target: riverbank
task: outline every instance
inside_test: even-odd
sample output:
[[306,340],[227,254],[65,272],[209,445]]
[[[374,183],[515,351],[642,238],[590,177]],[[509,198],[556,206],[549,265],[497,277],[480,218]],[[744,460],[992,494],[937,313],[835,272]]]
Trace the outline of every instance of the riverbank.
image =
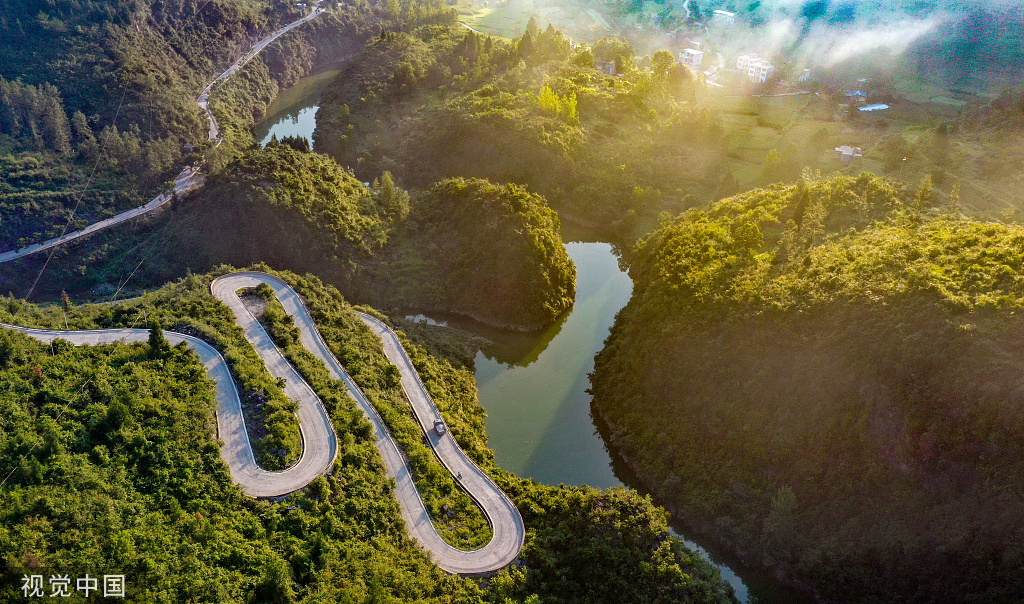
[[725,538],[715,528],[715,520],[710,518],[698,518],[694,514],[658,497],[659,483],[623,452],[620,440],[615,435],[615,428],[601,412],[597,405],[590,405],[596,429],[604,440],[610,444],[609,451],[618,477],[622,478],[624,483],[644,494],[650,495],[657,505],[664,507],[671,516],[674,528],[701,547],[714,552],[717,558],[723,559],[730,569],[743,568],[743,582],[752,592],[758,594],[756,601],[760,604],[827,604],[812,586],[794,577],[791,568],[781,563],[771,567],[762,565],[741,544]]
[[[458,348],[458,357],[473,370],[480,404],[487,410],[486,433],[498,466],[547,485],[589,485],[604,488],[627,485],[643,492],[647,490],[616,457],[615,446],[602,437],[600,420],[591,417],[588,374],[592,369],[593,356],[600,349],[617,312],[629,299],[633,284],[620,265],[617,246],[604,243],[606,236],[580,225],[573,215],[559,211],[562,239],[577,270],[577,291],[572,310],[537,332],[508,332],[456,315],[428,311],[430,318],[491,341],[467,356],[462,343],[440,342],[434,349]],[[690,546],[706,550],[743,601],[756,601],[762,604],[804,604],[800,594],[781,585],[770,574],[747,566],[691,526],[677,521],[674,529],[696,542]],[[285,110],[281,123],[268,124],[263,136],[312,136],[312,122],[308,123],[309,131],[294,131]]]

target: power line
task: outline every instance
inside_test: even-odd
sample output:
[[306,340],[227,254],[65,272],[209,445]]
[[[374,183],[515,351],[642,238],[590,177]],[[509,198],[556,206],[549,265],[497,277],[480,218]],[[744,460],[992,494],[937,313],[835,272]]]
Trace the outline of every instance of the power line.
[[[97,171],[100,161],[105,157],[109,140],[108,138],[104,143],[99,154],[71,212],[57,239],[63,237],[74,220],[81,203],[90,187]],[[34,292],[42,276],[60,245],[55,245],[51,249],[24,298],[28,300]],[[120,99],[111,124],[116,126],[128,88],[128,82],[124,81]],[[204,52],[215,40],[211,40],[196,53],[186,59],[177,69],[189,64],[195,57]],[[202,10],[213,0],[208,0],[180,24],[184,25],[199,15]]]
[[[83,383],[54,420],[58,422],[73,402],[75,402],[84,389],[93,379],[92,376]],[[4,479],[0,483],[0,488],[2,488],[17,468],[16,464]],[[33,453],[40,443],[37,440],[29,450],[28,454]]]
[[[90,185],[100,162],[105,157],[109,137],[104,143],[95,161],[91,172],[84,186],[77,199],[74,207],[58,238],[64,236],[72,222],[84,196]],[[26,301],[32,295],[42,275],[59,246],[54,246],[51,249],[43,265],[40,269],[31,287],[25,296]],[[112,123],[116,123],[117,118],[120,113],[127,90],[127,83],[125,83]]]

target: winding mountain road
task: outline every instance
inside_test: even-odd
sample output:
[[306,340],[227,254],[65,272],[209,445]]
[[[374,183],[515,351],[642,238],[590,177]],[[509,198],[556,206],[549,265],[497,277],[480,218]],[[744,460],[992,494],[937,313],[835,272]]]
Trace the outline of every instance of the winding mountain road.
[[[92,224],[80,230],[25,247],[0,253],[0,263],[4,263],[37,253],[83,237],[154,211],[173,199],[174,194],[182,195],[201,186],[206,179],[197,166],[187,166],[173,180],[173,193],[162,193],[143,206],[127,210],[112,217]],[[268,45],[285,33],[322,14],[323,10],[317,7],[308,15],[272,33],[258,42],[246,52],[232,65],[206,86],[197,99],[197,104],[206,114],[209,124],[208,140],[220,142],[219,129],[208,103],[210,94],[214,85],[230,77]]]
[[[217,420],[223,460],[228,464],[232,478],[252,497],[279,496],[296,490],[328,471],[337,454],[337,439],[327,412],[312,389],[285,358],[262,327],[240,301],[236,291],[264,283],[270,286],[300,331],[302,344],[326,365],[333,378],[341,380],[373,426],[375,443],[385,462],[388,476],[395,480],[395,492],[410,536],[419,542],[443,571],[465,575],[485,574],[507,566],[517,557],[525,539],[525,525],[513,502],[459,447],[449,432],[439,437],[433,429],[433,419],[441,417],[394,332],[376,318],[360,313],[360,317],[382,340],[385,356],[400,369],[401,382],[418,421],[441,462],[453,473],[481,508],[493,530],[492,541],[476,551],[461,551],[444,542],[431,522],[400,449],[375,409],[330,351],[298,294],[285,281],[261,272],[236,272],[213,280],[210,292],[232,310],[238,323],[272,375],[286,379],[286,394],[299,404],[298,414],[304,450],[297,464],[281,472],[268,472],[257,467],[244,425],[239,396],[225,360],[216,349],[198,338],[172,332],[164,332],[170,343],[185,342],[197,352],[211,378],[216,382],[218,405]],[[1,324],[47,343],[59,337],[78,345],[147,341],[149,333],[147,329],[113,329],[80,331],[48,330]]]
[[492,540],[480,550],[469,552],[458,550],[442,542],[430,525],[432,536],[416,537],[422,544],[424,537],[437,539],[440,544],[428,546],[428,550],[436,553],[440,548],[445,550],[445,563],[437,562],[443,569],[462,574],[480,574],[480,568],[500,569],[513,560],[521,549],[525,538],[525,528],[521,515],[512,501],[490,478],[481,468],[474,463],[455,441],[450,430],[439,436],[434,429],[434,420],[442,417],[432,400],[396,334],[381,321],[364,313],[358,313],[363,322],[382,340],[385,355],[399,370],[403,389],[412,407],[415,416],[429,443],[444,466],[459,480],[466,491],[481,508],[493,530]]

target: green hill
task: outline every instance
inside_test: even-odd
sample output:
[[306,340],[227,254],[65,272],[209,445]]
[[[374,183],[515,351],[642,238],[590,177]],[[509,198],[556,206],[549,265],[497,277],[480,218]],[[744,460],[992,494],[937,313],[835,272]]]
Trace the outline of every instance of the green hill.
[[166,181],[192,160],[183,145],[199,145],[207,140],[207,124],[194,99],[212,76],[239,55],[258,36],[300,16],[295,7],[261,0],[173,1],[80,0],[42,3],[25,0],[4,0],[0,5],[0,166],[3,176],[0,191],[0,249],[5,251],[60,235],[66,223],[72,230],[144,203],[162,191]]
[[250,151],[209,179],[205,187],[192,197],[182,201],[165,227],[152,236],[176,254],[188,250],[188,256],[181,259],[194,269],[205,270],[219,261],[241,266],[263,261],[303,271],[319,268],[328,272],[342,260],[369,257],[387,241],[387,228],[368,190],[350,174],[322,155],[298,152],[285,145],[264,150]]
[[[0,475],[0,597],[4,602],[20,599],[23,574],[125,574],[129,601],[236,603],[249,602],[425,602],[504,603],[593,601],[727,603],[736,601],[712,565],[697,557],[668,533],[665,512],[631,490],[545,487],[493,467],[470,370],[429,353],[413,340],[410,351],[452,432],[522,509],[528,532],[520,563],[483,581],[446,575],[409,539],[369,425],[338,383],[322,379],[326,369],[305,359],[298,366],[321,396],[339,434],[339,456],[330,473],[284,501],[253,500],[240,493],[220,457],[214,429],[215,391],[197,357],[183,346],[154,351],[146,344],[75,347],[58,341],[51,347],[0,328]],[[138,299],[113,305],[39,307],[14,299],[0,300],[0,320],[53,328],[89,328],[137,325],[142,316],[199,336],[223,350],[244,385],[247,373],[263,371],[231,320],[231,312],[207,292],[213,276],[232,269],[223,266],[212,275],[188,277]],[[302,294],[324,338],[385,417],[407,408],[378,343],[336,290],[314,279],[278,272]]]
[[663,503],[697,527],[750,559],[815,590],[828,601],[1012,602],[1020,599],[1024,540],[1022,464],[1015,452],[1022,442],[1024,323],[1024,228],[949,217],[933,207],[926,185],[916,196],[899,192],[889,183],[864,174],[755,191],[679,217],[638,244],[630,270],[635,289],[597,360],[593,377],[594,411],[607,422],[613,443]]
[[451,179],[437,184],[416,200],[402,230],[396,234],[395,243],[383,251],[381,262],[366,272],[372,277],[365,282],[367,296],[384,303],[460,313],[490,324],[517,329],[538,329],[571,308],[574,300],[576,269],[566,252],[559,233],[559,219],[542,198],[514,185],[495,185],[483,180]]
[[482,181],[445,181],[412,200],[387,177],[369,190],[328,157],[279,146],[250,152],[214,178],[197,198],[188,201],[163,234],[155,234],[175,250],[189,250],[189,260],[202,270],[220,261],[240,265],[263,261],[301,271],[313,271],[357,298],[377,304],[453,311],[508,328],[538,329],[572,306],[575,290],[575,270],[562,245],[557,217],[541,198],[514,186],[501,187]]
[[[369,40],[359,60],[349,63],[323,94],[314,134],[315,150],[329,154],[366,181],[388,170],[409,186],[426,188],[442,177],[472,177],[524,185],[545,197],[563,218],[586,224],[619,241],[632,241],[637,233],[645,232],[661,210],[678,212],[719,189],[725,172],[719,166],[722,131],[718,111],[703,104],[704,91],[688,68],[676,64],[667,50],[643,59],[634,59],[634,50],[621,40],[602,40],[591,48],[574,48],[560,31],[530,26],[519,39],[509,40],[476,34],[453,22],[389,32]],[[612,77],[594,67],[596,61],[619,62],[622,77]]]
[[[50,279],[38,284],[37,294],[58,297],[57,284],[71,292],[91,288],[98,282],[123,283],[129,275],[134,286],[158,285],[190,271],[204,272],[221,263],[243,266],[262,262],[320,276],[357,300],[384,306],[453,311],[513,329],[538,329],[571,307],[575,293],[575,270],[561,242],[558,218],[541,197],[514,186],[497,186],[481,180],[450,180],[414,197],[396,187],[389,175],[367,188],[326,155],[297,151],[287,144],[276,144],[246,153],[207,180],[206,186],[189,197],[173,202],[171,210],[147,231],[113,230],[61,248],[46,270]],[[0,266],[0,275],[27,288],[45,259],[40,256]]]

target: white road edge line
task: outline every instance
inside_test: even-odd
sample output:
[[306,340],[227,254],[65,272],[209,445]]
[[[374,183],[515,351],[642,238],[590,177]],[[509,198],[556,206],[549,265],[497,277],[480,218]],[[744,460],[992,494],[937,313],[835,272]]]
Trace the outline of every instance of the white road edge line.
[[[167,331],[163,332],[171,344],[185,342],[197,352],[209,376],[216,382],[218,404],[217,421],[222,457],[228,465],[233,479],[251,497],[272,497],[296,491],[329,470],[338,453],[337,438],[330,418],[320,399],[287,360],[238,297],[237,290],[267,283],[300,330],[302,344],[326,365],[333,378],[341,380],[373,427],[375,443],[385,462],[388,476],[395,480],[395,492],[409,535],[421,544],[438,566],[451,574],[480,575],[503,569],[517,558],[525,540],[525,524],[513,501],[459,447],[449,431],[440,437],[433,429],[433,419],[441,417],[395,333],[375,318],[359,313],[361,320],[382,339],[385,354],[400,370],[402,385],[421,427],[442,464],[455,476],[461,475],[460,484],[480,507],[493,531],[492,541],[474,551],[459,550],[446,543],[437,532],[414,483],[404,456],[376,410],[326,345],[301,297],[283,280],[262,272],[236,272],[215,279],[210,286],[211,293],[233,311],[237,322],[273,376],[286,378],[285,393],[300,404],[298,414],[304,447],[298,463],[281,472],[269,472],[258,468],[244,424],[239,395],[225,359],[212,345],[192,336]],[[55,330],[31,328],[0,323],[0,327],[13,329],[48,344],[59,337],[77,345],[148,341],[149,329]]]
[[[162,193],[143,206],[127,210],[110,218],[102,220],[70,233],[22,248],[0,253],[0,263],[8,262],[43,251],[152,212],[162,207],[173,198],[172,194]],[[206,113],[210,126],[208,140],[216,140],[220,145],[219,128],[208,106],[209,95],[213,86],[231,76],[269,44],[288,31],[322,14],[323,9],[315,9],[312,13],[276,31],[257,43],[243,54],[235,63],[206,86],[197,99],[197,105]],[[199,171],[198,166],[187,166],[173,179],[173,191],[181,195],[202,186],[206,178]]]

